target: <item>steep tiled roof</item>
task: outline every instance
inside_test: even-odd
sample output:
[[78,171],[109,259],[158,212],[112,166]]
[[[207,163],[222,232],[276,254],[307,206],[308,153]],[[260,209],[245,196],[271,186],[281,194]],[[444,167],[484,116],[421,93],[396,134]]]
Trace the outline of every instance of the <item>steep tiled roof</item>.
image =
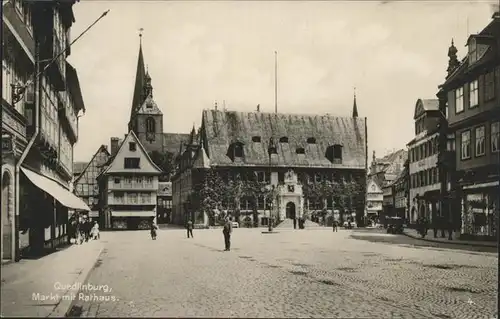
[[[269,139],[273,137],[277,146],[278,158],[272,165],[299,167],[336,167],[365,169],[366,157],[365,118],[337,117],[329,115],[307,115],[275,113],[247,112],[204,110],[202,118],[202,128],[207,140],[207,152],[212,165],[232,166],[259,165],[268,165],[268,147]],[[244,157],[241,162],[234,163],[227,155],[229,147],[235,141],[243,142]],[[342,164],[332,164],[325,155],[328,146],[332,146],[336,144],[342,145]],[[296,149],[300,147],[305,149],[305,154],[296,154]],[[306,140],[311,137],[316,139],[316,144],[308,144]],[[252,136],[260,136],[261,142],[252,142]],[[288,143],[279,143],[280,137],[288,137]]]
[[189,139],[190,135],[190,134],[168,133],[164,133],[163,144],[163,148],[164,150],[174,154],[178,154],[180,149],[181,143],[187,143]]

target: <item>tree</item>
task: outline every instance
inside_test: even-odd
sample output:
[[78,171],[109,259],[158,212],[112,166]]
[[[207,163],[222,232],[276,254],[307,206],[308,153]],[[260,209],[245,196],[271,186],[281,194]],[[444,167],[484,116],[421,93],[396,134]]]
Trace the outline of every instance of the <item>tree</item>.
[[210,168],[206,173],[201,183],[198,187],[199,191],[200,203],[200,209],[208,215],[210,225],[215,225],[216,217],[217,217],[215,212],[222,208],[222,201],[226,188],[222,180],[215,170],[214,168]]
[[251,208],[253,213],[253,217],[254,227],[258,227],[258,206],[257,204],[259,200],[264,200],[268,203],[271,199],[272,194],[268,184],[265,182],[261,182],[253,180],[247,180],[241,184],[241,195],[249,199]]
[[168,181],[173,173],[174,173],[174,154],[170,152],[166,151],[166,152],[153,151],[148,154],[153,162],[162,170],[162,176],[159,178],[163,181]]

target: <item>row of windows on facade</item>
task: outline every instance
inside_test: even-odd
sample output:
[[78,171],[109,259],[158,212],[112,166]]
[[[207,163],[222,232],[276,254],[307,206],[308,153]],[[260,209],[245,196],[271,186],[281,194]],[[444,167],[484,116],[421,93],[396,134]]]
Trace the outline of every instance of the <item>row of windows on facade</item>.
[[[325,155],[330,161],[338,160],[342,160],[342,146],[338,144],[328,146]],[[244,147],[242,142],[236,142],[230,146],[230,152],[232,150],[232,157],[236,158],[240,158],[244,157]],[[305,154],[305,148],[299,146],[296,150],[296,154]],[[308,138],[308,144],[316,144],[316,140],[313,138],[309,138],[314,140],[314,143],[310,143]],[[288,138],[284,137],[286,138],[286,142],[279,142],[282,143],[288,143]],[[260,136],[259,139],[260,142]]]
[[[472,158],[471,133],[474,132],[475,148],[475,157],[480,157],[486,155],[486,142],[485,125],[481,125],[471,130],[466,130],[461,133],[461,159],[464,160]],[[500,130],[500,122],[494,122],[490,124],[490,152],[493,153],[498,152],[499,148]]]
[[[484,75],[484,84],[480,89],[479,87],[477,79],[467,84],[469,91],[467,103],[469,108],[476,108],[479,104],[479,89],[484,90],[484,101],[486,102],[495,98],[495,77],[494,70]],[[464,98],[464,86],[460,87],[455,90],[455,113],[458,114],[464,111],[465,107]]]
[[[226,208],[230,210],[238,209],[242,211],[249,211],[253,210],[254,206],[259,210],[270,209],[271,205],[271,201],[266,201],[263,197],[259,197],[255,199],[246,198],[242,198],[239,203],[239,207],[237,207],[237,203],[231,202],[222,202],[222,207]],[[320,210],[324,208],[330,210],[336,207],[335,204],[341,201],[337,198],[333,197],[329,197],[324,201],[317,199],[311,199],[304,201],[304,208],[311,210]],[[353,203],[352,203],[348,200],[349,205]],[[254,205],[251,204],[254,203]]]
[[416,146],[412,147],[409,151],[410,162],[414,162],[419,161],[433,155],[437,154],[439,150],[438,137],[434,137],[432,138],[426,142]]
[[160,207],[166,208],[167,209],[171,209],[172,207],[172,200],[168,200],[162,199],[159,198],[157,201],[157,205]]
[[[304,182],[309,183],[314,182],[319,183],[324,181],[333,182],[354,182],[354,177],[350,174],[328,173],[308,173],[298,172],[297,174],[298,180]],[[221,172],[219,173],[223,181],[227,182],[232,181],[239,179],[244,181],[270,182],[270,174],[272,174],[268,171],[248,171],[242,174],[234,171],[228,172]],[[278,183],[284,183],[285,177],[285,172],[278,172]]]
[[430,169],[418,172],[410,175],[410,188],[415,188],[427,186],[432,185],[439,183],[439,169],[436,167]]
[[[154,195],[148,192],[146,193],[139,193],[117,192],[113,192],[113,197],[115,201],[116,202],[121,203],[119,202],[126,203],[124,202],[137,203],[151,203],[153,196]],[[125,201],[125,198],[127,198],[127,201]]]
[[96,184],[77,184],[76,186],[76,190],[77,194],[84,196],[91,195],[89,194],[97,195],[99,190],[98,185]]
[[122,180],[122,178],[126,185],[141,184],[152,185],[154,180],[154,178],[152,177],[144,177],[138,176],[138,177],[131,178],[133,177],[127,177],[123,178],[117,177],[114,178],[114,184],[120,184]]

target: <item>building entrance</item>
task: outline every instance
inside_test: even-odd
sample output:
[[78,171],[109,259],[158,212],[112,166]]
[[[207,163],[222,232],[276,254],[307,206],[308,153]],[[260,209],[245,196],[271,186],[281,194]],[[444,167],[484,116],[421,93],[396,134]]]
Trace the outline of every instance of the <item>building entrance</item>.
[[291,202],[288,202],[286,205],[286,218],[291,219],[295,219],[296,217],[296,208],[295,203]]

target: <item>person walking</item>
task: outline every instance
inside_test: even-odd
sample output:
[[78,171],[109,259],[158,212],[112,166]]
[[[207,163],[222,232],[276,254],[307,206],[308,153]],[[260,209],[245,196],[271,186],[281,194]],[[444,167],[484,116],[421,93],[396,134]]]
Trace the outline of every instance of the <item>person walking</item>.
[[338,224],[336,220],[333,220],[332,224],[333,228],[333,232],[338,232]]
[[150,232],[152,240],[156,240],[157,235],[157,231],[158,227],[157,226],[154,222],[155,221],[151,222],[151,225]]
[[187,238],[194,238],[193,235],[193,224],[191,220],[189,219],[186,226],[187,230]]
[[231,241],[230,243],[231,238],[232,228],[232,217],[230,217],[226,219],[226,222],[223,228],[223,232],[225,243],[225,251],[230,251]]
[[293,221],[293,226],[295,230],[297,227],[297,220],[294,216]]

